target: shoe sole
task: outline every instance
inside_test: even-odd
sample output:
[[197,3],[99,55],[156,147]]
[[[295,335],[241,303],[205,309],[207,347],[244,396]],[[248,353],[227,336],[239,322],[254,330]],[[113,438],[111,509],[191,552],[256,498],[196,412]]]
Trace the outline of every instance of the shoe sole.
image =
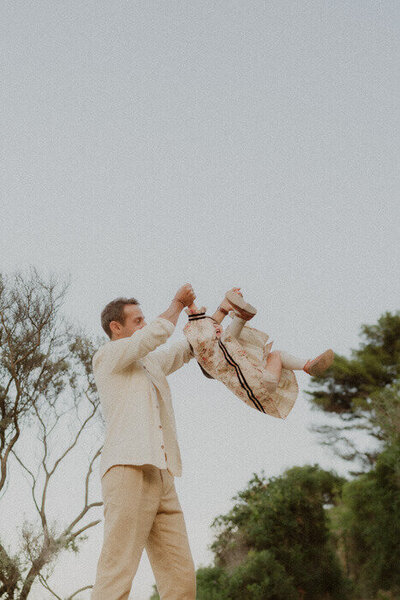
[[257,312],[256,308],[251,305],[244,300],[240,295],[234,292],[230,291],[225,296],[228,301],[232,306],[236,310],[245,318],[249,319],[255,316]]
[[314,360],[316,361],[309,366],[308,373],[312,376],[318,376],[322,374],[332,363],[334,359],[334,353],[330,348]]

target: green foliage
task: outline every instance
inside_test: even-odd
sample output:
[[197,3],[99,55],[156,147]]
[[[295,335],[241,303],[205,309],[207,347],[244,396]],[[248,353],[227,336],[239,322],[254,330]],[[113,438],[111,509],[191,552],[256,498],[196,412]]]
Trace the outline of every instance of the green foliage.
[[294,585],[293,578],[288,575],[285,569],[276,559],[271,551],[265,550],[260,552],[250,551],[244,563],[235,569],[229,580],[227,600],[298,600],[299,595]]
[[[333,364],[322,376],[311,380],[313,391],[308,392],[314,407],[339,417],[340,423],[315,427],[316,431],[323,434],[325,443],[329,444],[346,460],[360,460],[365,470],[372,467],[380,451],[392,441],[394,435],[400,436],[399,424],[400,420],[400,312],[393,314],[387,312],[381,316],[376,325],[363,325],[361,329],[362,342],[357,350],[352,350],[350,358],[337,355]],[[356,430],[365,432],[375,443],[364,450],[355,442],[354,434]]]
[[[274,560],[281,570],[279,577],[292,582],[296,590],[302,590],[307,599],[336,598],[343,600],[346,596],[346,584],[330,538],[326,505],[334,505],[339,499],[343,479],[316,466],[290,468],[283,476],[266,481],[264,477],[254,476],[246,489],[238,494],[236,504],[228,514],[217,518],[213,525],[219,529],[217,538],[212,547],[216,557],[216,564],[229,571],[232,577],[241,577],[250,555],[249,550],[259,553],[266,551],[270,561]],[[260,577],[257,583],[261,589],[266,585]]]
[[197,588],[197,600],[228,600],[228,593],[229,577],[225,570],[219,567],[207,567],[198,569],[196,576]]
[[160,600],[160,597],[157,591],[156,586],[153,586],[153,592],[149,600]]
[[357,586],[357,591],[361,598],[372,598],[377,592],[385,590],[400,593],[400,475],[399,471],[400,459],[400,445],[396,444],[386,449],[379,457],[373,470],[353,481],[346,483],[343,490],[343,506],[339,518],[339,523],[346,550],[348,569]]
[[337,355],[333,364],[323,377],[313,378],[313,382],[320,390],[310,393],[315,404],[327,411],[355,416],[362,411],[372,411],[370,396],[376,389],[392,384],[400,377],[400,312],[393,314],[387,312],[378,321],[377,325],[363,325],[361,329],[361,336],[364,340],[358,350],[353,350],[350,359]]
[[[197,589],[196,600],[229,600],[230,596],[228,594],[229,576],[223,568],[213,566],[199,568],[196,573],[196,583]],[[154,590],[150,600],[161,600],[155,585]]]
[[395,445],[400,443],[400,382],[395,381],[392,385],[380,388],[371,394],[371,398],[373,403],[374,409],[371,415],[371,422],[382,432],[382,436],[385,440],[387,445]]
[[[197,600],[298,600],[299,596],[292,582],[292,578],[288,576],[284,569],[276,560],[271,552],[265,551],[260,552],[250,551],[243,563],[230,573],[220,567],[210,567],[200,568],[197,572]],[[154,594],[150,600],[159,600],[159,596]]]
[[[337,541],[338,553],[355,585],[355,597],[364,599],[391,598],[400,598],[400,469],[400,313],[391,314],[387,312],[378,321],[376,325],[364,325],[361,330],[362,342],[358,350],[352,351],[350,359],[338,356],[324,377],[312,379],[315,390],[310,394],[314,405],[327,412],[339,415],[340,421],[338,426],[327,425],[318,428],[328,442],[337,446],[342,457],[350,459],[360,459],[370,471],[343,485],[343,502],[331,511],[330,517],[332,534]],[[361,450],[356,444],[354,433],[362,429],[381,444]]]
[[14,592],[16,592],[21,582],[21,562],[19,556],[12,556],[0,543],[0,598],[10,599],[14,598]]
[[[335,505],[339,502],[344,479],[317,466],[293,467],[283,475],[266,480],[264,476],[254,475],[246,488],[236,496],[236,503],[230,512],[217,518],[214,523],[218,535],[212,547],[215,554],[215,565],[197,570],[197,600],[303,600],[345,600],[348,596],[349,585],[341,570],[330,531],[330,520],[328,516]],[[151,600],[159,599],[155,592]]]

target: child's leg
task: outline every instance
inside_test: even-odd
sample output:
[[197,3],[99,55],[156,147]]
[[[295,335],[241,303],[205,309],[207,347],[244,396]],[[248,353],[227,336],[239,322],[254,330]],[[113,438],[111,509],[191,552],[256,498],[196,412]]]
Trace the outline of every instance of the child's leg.
[[264,361],[264,366],[263,377],[266,389],[271,393],[275,392],[278,385],[281,377],[282,367],[282,362],[281,357],[279,351],[274,351],[269,353]]
[[290,370],[303,370],[303,369],[307,362],[307,359],[299,358],[292,355],[287,352],[283,351],[279,351],[281,357],[282,363],[283,368]]
[[246,322],[246,320],[241,318],[237,315],[235,315],[232,321],[228,326],[225,331],[225,335],[229,335],[233,338],[239,338],[241,332]]
[[319,376],[331,365],[334,359],[334,352],[330,349],[313,359],[298,358],[284,351],[279,351],[281,358],[283,368],[290,370],[303,370],[307,373],[313,376]]
[[[280,356],[283,368],[289,370],[302,370],[307,363],[307,359],[298,358],[284,351],[276,351]],[[268,357],[270,353],[273,343],[272,341],[265,344],[263,350],[263,363],[265,366]]]
[[258,311],[254,307],[245,301],[242,294],[233,290],[229,290],[231,291],[227,292],[225,298],[231,306],[231,307],[235,312],[237,314],[246,321],[252,319]]

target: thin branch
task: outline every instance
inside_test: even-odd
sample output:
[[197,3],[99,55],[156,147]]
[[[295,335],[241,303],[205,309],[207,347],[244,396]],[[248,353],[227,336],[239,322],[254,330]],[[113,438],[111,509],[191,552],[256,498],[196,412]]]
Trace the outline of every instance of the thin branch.
[[[43,375],[45,368],[47,365],[47,361],[50,355],[50,352],[56,338],[56,336],[55,335],[50,338],[46,354],[45,353],[44,358],[40,372],[37,377],[35,382],[32,387],[33,387],[34,392],[36,392],[40,381]],[[33,397],[33,394],[32,397],[32,401],[35,401]]]
[[65,451],[55,462],[52,469],[49,473],[50,477],[54,473],[59,464],[65,457],[76,445],[80,436],[88,422],[92,419],[95,414],[97,410],[98,406],[95,406],[93,410],[89,416],[85,420],[81,425],[81,426],[77,433],[73,442]]
[[71,450],[75,447],[82,432],[91,418],[93,417],[96,412],[98,407],[96,406],[92,412],[85,420],[82,424],[72,443],[65,451],[55,462],[52,469],[48,471],[43,462],[46,474],[46,478],[45,483],[43,489],[41,507],[42,518],[43,518],[45,509],[46,498],[48,485],[51,477],[54,473],[60,463]]
[[[92,527],[93,527],[101,522],[101,518],[97,520],[93,521],[83,527],[79,530],[75,532],[71,532],[71,533],[69,537],[70,539],[74,539],[80,535],[86,530]],[[94,503],[90,505],[91,507],[96,506],[100,506],[104,503],[101,502],[97,502],[99,503]]]
[[90,475],[91,475],[93,467],[93,464],[98,457],[100,456],[102,448],[102,445],[97,451],[93,457],[89,465],[89,468],[86,476],[85,483],[85,505],[87,505],[88,501],[88,492]]
[[37,481],[35,477],[28,467],[26,466],[18,456],[14,450],[12,452],[14,456],[23,469],[30,475],[32,479],[33,485],[31,489],[33,501],[36,508],[39,514],[41,514],[40,511],[39,507],[36,500],[35,494],[35,490]]
[[[17,365],[27,359],[41,344],[40,333],[39,332],[34,332],[31,337],[33,338],[36,333],[38,333],[39,335],[38,341],[26,352],[26,354],[21,356],[17,359],[16,359],[14,364]],[[26,340],[24,340],[25,343],[30,341],[30,339]]]
[[38,576],[39,581],[45,589],[46,589],[58,600],[64,600],[59,596],[57,595],[55,591],[51,589],[49,585],[47,580],[43,575],[39,573]]
[[6,477],[7,473],[7,463],[9,455],[20,436],[20,430],[17,424],[17,431],[11,439],[5,452],[1,458],[0,462],[1,466],[0,485],[0,490],[1,490],[5,482]]
[[85,485],[85,502],[84,506],[82,510],[79,514],[65,529],[61,537],[66,537],[71,534],[72,530],[75,526],[85,515],[91,508],[102,506],[104,504],[101,502],[95,502],[88,505],[88,489],[89,479],[92,472],[92,468],[93,464],[96,459],[100,454],[102,448],[99,448],[95,454],[91,462],[90,461],[88,472],[86,476]]
[[74,596],[75,596],[79,593],[88,589],[92,589],[93,587],[93,585],[87,585],[89,586],[85,586],[79,589],[67,598],[66,600],[72,600]]

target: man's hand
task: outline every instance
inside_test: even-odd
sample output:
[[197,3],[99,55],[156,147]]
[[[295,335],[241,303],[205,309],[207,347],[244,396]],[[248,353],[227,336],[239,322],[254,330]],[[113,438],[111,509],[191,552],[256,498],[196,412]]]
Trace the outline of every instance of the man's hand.
[[174,299],[181,303],[183,307],[190,306],[195,300],[196,296],[192,287],[191,284],[187,283],[180,288],[176,293]]
[[173,299],[169,308],[159,316],[170,321],[175,325],[176,325],[180,314],[184,307],[189,306],[194,302],[196,296],[191,285],[188,283],[179,288]]

